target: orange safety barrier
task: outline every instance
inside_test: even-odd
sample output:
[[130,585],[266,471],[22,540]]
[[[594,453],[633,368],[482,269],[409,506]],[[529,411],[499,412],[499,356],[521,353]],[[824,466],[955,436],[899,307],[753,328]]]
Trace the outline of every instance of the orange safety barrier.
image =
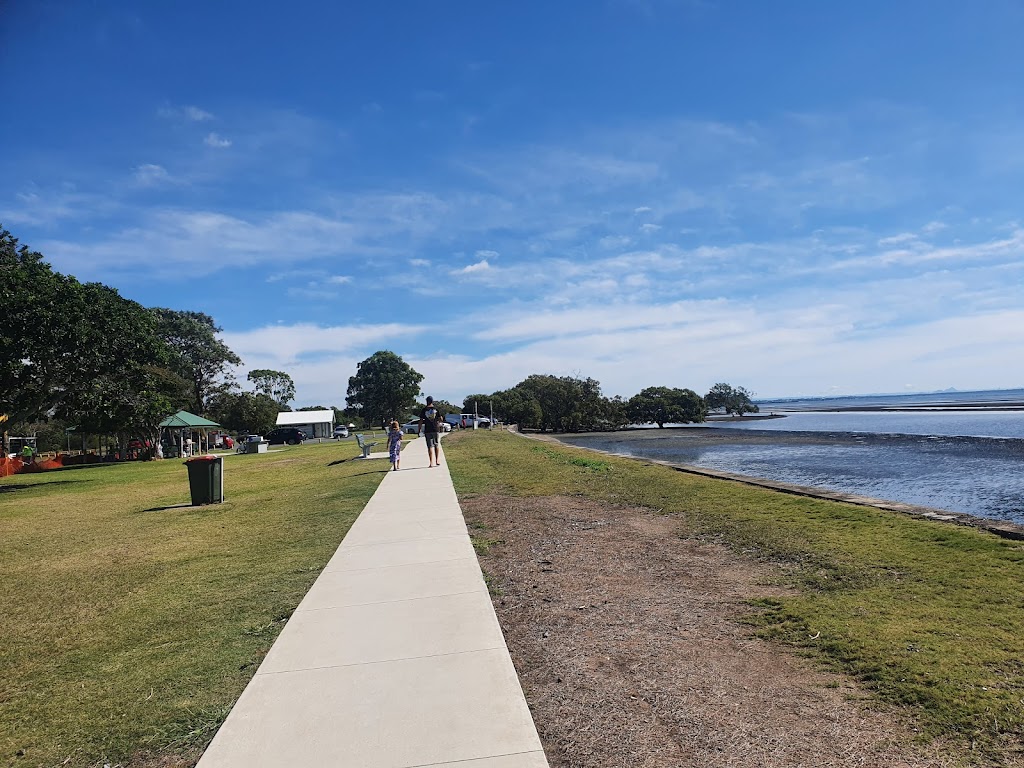
[[64,468],[64,457],[59,454],[52,458],[46,459],[27,464],[19,457],[7,457],[0,459],[0,477],[6,477],[15,474],[46,471]]
[[52,459],[38,460],[24,467],[22,472],[39,472],[63,468],[63,457],[59,454]]
[[0,477],[6,477],[21,472],[24,465],[23,461],[17,457],[7,457],[3,458],[0,458]]

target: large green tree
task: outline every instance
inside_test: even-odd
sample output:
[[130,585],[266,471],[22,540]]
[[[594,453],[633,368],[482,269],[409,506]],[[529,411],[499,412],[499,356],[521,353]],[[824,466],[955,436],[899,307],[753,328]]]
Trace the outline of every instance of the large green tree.
[[758,406],[752,402],[753,393],[742,387],[734,387],[726,383],[716,383],[704,398],[709,409],[722,409],[728,414],[736,414],[741,416],[748,412],[755,413],[759,411]]
[[706,406],[701,397],[691,389],[686,389],[663,387],[647,387],[628,400],[627,413],[631,422],[639,424],[654,423],[661,429],[667,423],[686,423],[703,421],[706,414]]
[[284,372],[267,369],[257,369],[247,373],[247,378],[254,386],[255,391],[270,396],[283,408],[287,409],[289,403],[295,399],[296,393],[294,382],[290,375]]
[[609,421],[609,416],[616,417],[607,399],[602,395],[599,381],[594,379],[565,376],[561,377],[534,374],[515,386],[519,401],[529,408],[531,400],[539,407],[540,415],[537,426],[543,431],[558,431],[573,432],[611,429],[616,426]]
[[491,407],[493,395],[485,394],[469,394],[464,399],[461,408],[460,413],[476,413],[482,416],[488,416]]
[[7,415],[12,422],[31,421],[52,410],[61,402],[66,382],[77,377],[77,367],[82,363],[81,356],[92,353],[83,343],[83,327],[90,319],[82,294],[82,286],[74,278],[54,272],[41,254],[21,244],[6,230],[0,227],[0,304],[4,317],[0,325],[0,414]]
[[358,364],[356,374],[349,378],[346,400],[350,412],[355,412],[369,423],[380,424],[390,419],[398,419],[415,404],[423,376],[417,372],[399,356],[391,351],[383,350],[375,353]]
[[514,387],[513,388],[496,392],[491,396],[495,415],[505,423],[518,425],[520,429],[536,429],[540,427],[543,413],[540,404],[532,394],[520,388]]
[[116,290],[98,283],[80,283],[74,278],[53,271],[40,254],[20,245],[10,233],[0,228],[0,303],[8,314],[0,329],[0,411],[18,422],[56,416],[89,430],[120,435],[153,435],[158,421],[180,404],[180,381],[167,371],[169,350],[156,332],[156,321],[144,307],[120,296]]
[[210,410],[216,421],[230,431],[243,434],[265,434],[274,428],[280,408],[278,403],[269,395],[261,393],[221,391],[210,398]]
[[241,359],[216,335],[222,331],[208,314],[198,312],[156,308],[151,310],[157,321],[158,333],[171,350],[171,369],[191,384],[188,410],[198,415],[206,413],[208,400],[217,392],[228,391],[234,386],[233,367],[241,364]]

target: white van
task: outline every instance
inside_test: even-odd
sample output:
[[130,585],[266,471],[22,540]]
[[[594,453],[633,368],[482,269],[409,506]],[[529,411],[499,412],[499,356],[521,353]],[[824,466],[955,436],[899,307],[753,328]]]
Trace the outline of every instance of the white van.
[[475,418],[477,428],[489,428],[491,425],[490,419],[486,417],[472,414],[473,413],[464,413],[462,414],[450,414],[445,417],[445,421],[457,428],[465,428],[472,429],[474,425]]

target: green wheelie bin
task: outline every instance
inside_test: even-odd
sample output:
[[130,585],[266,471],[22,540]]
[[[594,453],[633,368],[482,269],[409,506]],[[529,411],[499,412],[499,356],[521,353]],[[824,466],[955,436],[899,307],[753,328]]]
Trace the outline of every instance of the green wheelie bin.
[[223,478],[223,456],[203,455],[188,459],[184,463],[188,471],[192,505],[203,505],[213,503],[220,503],[224,501]]

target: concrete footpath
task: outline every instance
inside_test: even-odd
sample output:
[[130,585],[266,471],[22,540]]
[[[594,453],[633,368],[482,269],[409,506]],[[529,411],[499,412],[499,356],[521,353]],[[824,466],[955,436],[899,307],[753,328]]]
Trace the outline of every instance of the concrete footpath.
[[[444,457],[439,468],[428,469],[423,438],[408,443],[402,452],[402,469],[386,477],[290,620],[198,764],[199,768],[300,768],[318,766],[362,768],[408,768],[427,766],[467,768],[547,768],[547,762],[500,629],[456,497]],[[386,465],[387,458],[366,460],[368,468]]]

